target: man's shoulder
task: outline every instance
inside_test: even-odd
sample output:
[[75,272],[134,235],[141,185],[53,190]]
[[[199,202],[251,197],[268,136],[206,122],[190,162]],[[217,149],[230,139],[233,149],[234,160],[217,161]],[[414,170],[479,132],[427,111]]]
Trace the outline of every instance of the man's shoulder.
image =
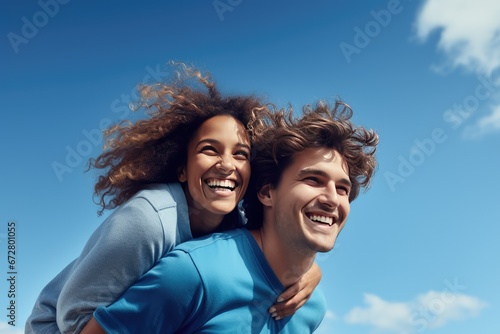
[[[161,259],[158,265],[149,272],[158,271],[158,276],[162,276],[166,272],[173,272],[187,276],[194,276],[206,278],[220,275],[222,269],[227,269],[228,263],[238,266],[242,266],[244,262],[241,253],[241,248],[248,249],[246,240],[248,240],[243,229],[237,229],[226,232],[216,233],[204,237],[191,240],[178,245]],[[216,285],[220,283],[218,279],[209,280],[209,285]],[[244,250],[243,253],[249,253]]]
[[250,238],[253,238],[246,229],[236,229],[225,232],[217,233],[202,238],[191,240],[180,245],[167,255],[167,257],[176,257],[171,262],[182,263],[186,266],[194,267],[212,292],[217,291],[224,287],[227,289],[227,284],[233,284],[237,281],[245,282],[252,279],[252,275],[261,277],[261,273],[260,264],[258,259],[256,247]]
[[227,231],[210,234],[206,236],[200,237],[183,243],[177,246],[174,250],[189,253],[197,253],[212,249],[217,249],[235,246],[243,241],[248,240],[246,229],[242,228],[240,228]]

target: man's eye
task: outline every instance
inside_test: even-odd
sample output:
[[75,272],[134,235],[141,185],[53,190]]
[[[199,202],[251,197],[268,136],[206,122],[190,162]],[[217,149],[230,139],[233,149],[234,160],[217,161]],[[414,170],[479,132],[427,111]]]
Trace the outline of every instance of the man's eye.
[[313,184],[319,184],[320,182],[320,180],[316,177],[307,177],[303,179],[305,182]]
[[341,186],[339,187],[337,187],[337,192],[342,195],[347,195],[345,196],[349,195],[349,188]]

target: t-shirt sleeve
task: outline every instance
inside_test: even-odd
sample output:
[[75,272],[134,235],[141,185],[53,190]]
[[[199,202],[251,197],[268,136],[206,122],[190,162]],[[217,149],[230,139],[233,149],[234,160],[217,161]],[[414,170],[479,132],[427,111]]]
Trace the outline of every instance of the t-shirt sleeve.
[[204,288],[197,269],[188,254],[181,250],[174,250],[161,259],[159,263],[132,286],[114,303],[107,307],[99,307],[94,313],[95,319],[107,333],[165,333],[184,332],[186,325],[190,328],[196,328],[199,323],[204,321],[203,310]]
[[56,307],[59,294],[68,276],[71,272],[71,268],[73,267],[74,261],[65,268],[44,287],[36,301],[32,311],[25,324],[25,334],[60,334],[60,333],[56,320]]
[[73,270],[61,291],[57,304],[57,323],[62,333],[68,333],[79,332],[90,319],[94,310],[101,305],[108,305],[117,300],[120,295],[155,264],[161,257],[165,248],[163,228],[157,213],[145,199],[137,198],[120,208],[102,224],[90,238],[79,258],[75,261]]

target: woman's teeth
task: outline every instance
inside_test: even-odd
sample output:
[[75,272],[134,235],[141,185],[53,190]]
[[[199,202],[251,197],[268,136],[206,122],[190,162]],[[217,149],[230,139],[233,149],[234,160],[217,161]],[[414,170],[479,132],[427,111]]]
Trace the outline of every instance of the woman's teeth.
[[209,180],[205,183],[211,188],[220,188],[227,189],[232,191],[236,187],[236,183],[234,181],[230,180]]

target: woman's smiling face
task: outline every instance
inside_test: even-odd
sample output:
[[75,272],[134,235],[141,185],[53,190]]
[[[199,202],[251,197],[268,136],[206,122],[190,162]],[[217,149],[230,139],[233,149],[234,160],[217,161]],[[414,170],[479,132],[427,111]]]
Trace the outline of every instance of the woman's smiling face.
[[250,142],[244,126],[236,119],[227,115],[219,115],[206,120],[197,130],[188,144],[186,164],[179,173],[179,181],[188,185],[184,187],[189,207],[190,220],[194,217],[200,217],[202,223],[209,230],[215,229],[225,215],[231,212],[242,198],[247,188],[250,176]]

